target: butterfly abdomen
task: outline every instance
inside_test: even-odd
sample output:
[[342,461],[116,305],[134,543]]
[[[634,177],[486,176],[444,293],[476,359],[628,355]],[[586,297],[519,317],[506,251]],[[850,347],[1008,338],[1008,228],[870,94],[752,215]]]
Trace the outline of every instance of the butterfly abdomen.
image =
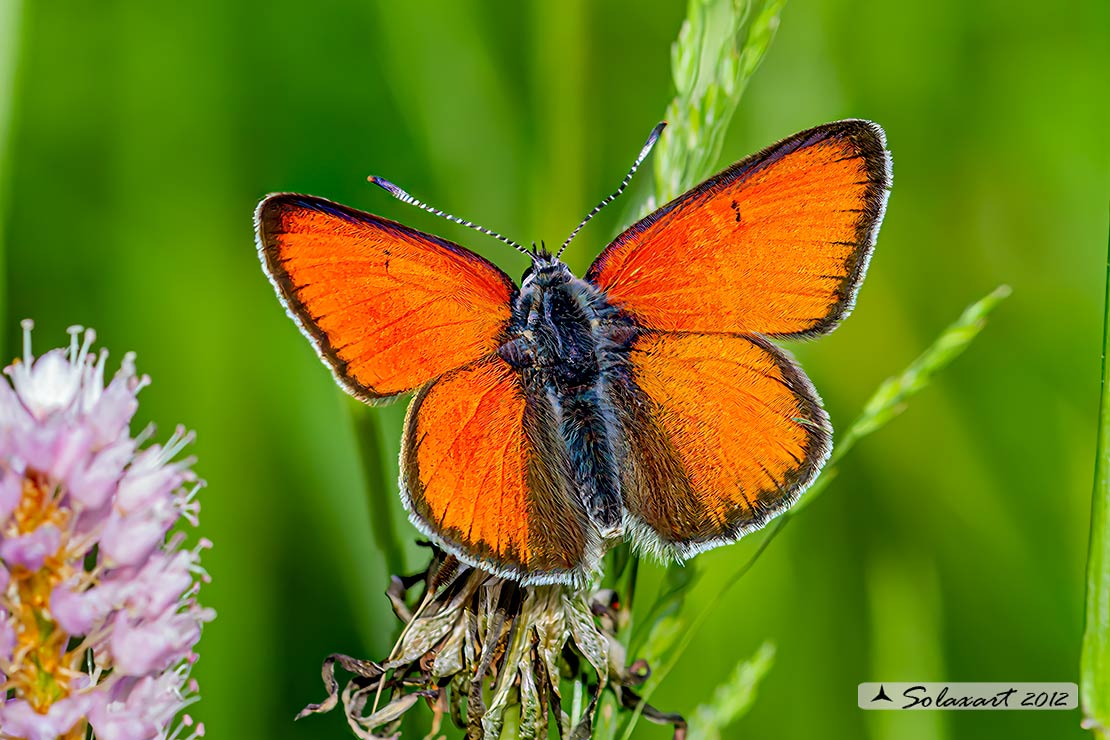
[[544,394],[554,412],[554,422],[570,468],[574,486],[591,519],[603,536],[619,535],[622,517],[619,471],[615,453],[617,426],[603,391],[604,367],[609,353],[601,326],[612,311],[597,290],[573,276],[562,263],[540,265],[526,279],[515,304],[509,338],[499,351],[502,357],[521,372],[527,393]]
[[599,387],[589,387],[561,393],[559,429],[566,446],[578,490],[591,518],[604,536],[616,536],[619,532],[622,516],[622,509],[613,435],[614,429],[603,405]]

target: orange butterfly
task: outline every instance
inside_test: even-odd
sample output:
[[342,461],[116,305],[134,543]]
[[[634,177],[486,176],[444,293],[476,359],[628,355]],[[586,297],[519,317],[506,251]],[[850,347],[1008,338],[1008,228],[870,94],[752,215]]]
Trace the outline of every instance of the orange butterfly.
[[[386,180],[370,179],[403,200],[502,239],[533,259],[519,287],[495,265],[461,246],[388,220],[308,195],[275,194],[259,203],[255,220],[260,258],[285,307],[347,392],[371,404],[415,390],[407,415],[401,454],[401,496],[415,526],[464,562],[528,584],[584,582],[594,572],[608,543],[628,537],[639,549],[678,559],[736,540],[786,510],[815,477],[829,455],[831,431],[818,394],[791,356],[769,341],[824,335],[849,313],[872,252],[892,178],[883,129],[870,122],[848,119],[801,132],[737,163],[633,225],[613,241],[579,280],[554,254],[521,245],[420,203]],[[663,129],[657,126],[621,186],[578,226],[621,192]]]

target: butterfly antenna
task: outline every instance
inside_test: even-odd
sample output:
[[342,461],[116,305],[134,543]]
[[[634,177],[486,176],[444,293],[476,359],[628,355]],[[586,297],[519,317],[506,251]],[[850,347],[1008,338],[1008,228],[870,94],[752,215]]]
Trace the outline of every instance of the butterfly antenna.
[[526,255],[531,256],[530,250],[498,233],[469,221],[462,219],[430,206],[418,200],[401,188],[385,179],[377,176],[369,176],[368,181],[382,188],[401,201],[461,225],[468,227],[499,240]]
[[556,254],[556,260],[560,257],[569,244],[587,223],[606,206],[622,194],[630,182],[636,171],[655,145],[667,123],[662,121],[652,131],[631,168],[615,192],[605,198],[594,208],[588,214],[566,240]]

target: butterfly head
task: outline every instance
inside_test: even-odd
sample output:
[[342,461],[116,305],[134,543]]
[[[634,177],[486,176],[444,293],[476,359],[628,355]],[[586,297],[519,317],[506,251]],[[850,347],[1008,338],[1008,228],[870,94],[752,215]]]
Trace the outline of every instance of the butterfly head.
[[532,261],[532,265],[526,269],[522,277],[522,286],[535,285],[541,287],[547,287],[562,284],[571,280],[573,276],[566,265],[559,258],[548,251],[542,241],[538,248],[534,242],[530,254]]

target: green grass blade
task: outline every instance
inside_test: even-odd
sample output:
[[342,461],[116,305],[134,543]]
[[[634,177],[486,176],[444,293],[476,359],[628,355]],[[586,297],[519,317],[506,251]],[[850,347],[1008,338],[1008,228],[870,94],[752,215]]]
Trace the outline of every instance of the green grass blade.
[[690,0],[686,19],[672,50],[672,71],[677,93],[665,112],[668,129],[657,145],[653,160],[655,187],[653,197],[640,205],[639,214],[644,215],[693,187],[713,173],[721,154],[724,138],[747,84],[765,56],[775,35],[785,0],[770,0],[754,3],[747,0]]
[[[944,651],[945,639],[943,590],[933,554],[922,549],[881,548],[869,551],[864,564],[864,569],[870,628],[869,632],[870,680],[881,681],[912,680],[937,681],[946,678]],[[952,712],[938,711],[927,712],[870,711],[864,712],[871,740],[944,740],[950,736],[949,727]]]
[[1080,666],[1080,690],[1084,727],[1100,738],[1110,738],[1110,394],[1107,387],[1107,357],[1110,352],[1110,256],[1108,258],[1101,380],[1101,389],[1087,574],[1086,614]]
[[1001,285],[992,292],[968,307],[955,322],[945,329],[935,341],[900,374],[884,381],[865,405],[860,415],[835,444],[830,459],[820,477],[808,490],[789,513],[795,514],[811,503],[837,474],[836,465],[858,441],[880,429],[904,410],[909,399],[927,386],[935,374],[944,368],[963,353],[984,327],[987,316],[1012,292],[1008,285]]
[[[774,37],[785,0],[688,0],[686,17],[671,50],[672,72],[676,93],[665,112],[668,127],[656,146],[653,155],[654,187],[651,193],[637,201],[630,198],[620,231],[631,221],[642,217],[710,176],[717,165],[723,141],[745,87],[764,57]],[[677,590],[665,588],[648,610],[647,615],[624,639],[640,648],[646,635],[656,628],[657,622],[681,606],[682,591],[692,583],[690,568],[671,566],[667,580],[686,584]],[[636,559],[625,544],[611,550],[607,572],[614,573],[618,564]]]
[[[668,660],[662,667],[654,671],[643,692],[641,701],[629,719],[621,738],[625,740],[631,740],[632,734],[641,715],[644,706],[649,703],[653,693],[675,666],[699,630],[734,583],[744,576],[770,544],[779,529],[775,529],[759,545],[756,552],[736,573],[731,580],[726,581],[724,586],[716,592],[682,635],[677,647],[670,651]],[[780,518],[780,522],[786,520]]]
[[723,731],[747,712],[754,703],[758,686],[774,664],[775,643],[765,642],[749,660],[738,663],[730,677],[715,690],[712,699],[696,708],[689,722],[688,737],[703,740],[721,740]]
[[[686,17],[671,50],[672,72],[676,92],[664,115],[669,125],[653,152],[654,191],[639,202],[631,202],[626,214],[638,218],[693,187],[711,175],[717,166],[726,133],[748,82],[765,56],[775,35],[785,0],[689,0]],[[651,647],[644,642],[652,634],[667,634],[666,624],[681,607],[685,591],[693,584],[695,571],[692,564],[669,566],[663,589],[640,622],[625,638],[636,654]],[[610,561],[623,558],[627,545],[618,547]]]
[[652,652],[659,653],[658,644],[654,645],[655,651],[648,643],[664,621],[675,617],[684,606],[687,593],[698,580],[699,570],[696,559],[681,565],[673,565],[667,568],[655,600],[644,616],[638,619],[630,636],[628,644],[630,654],[643,657],[651,663],[648,653]]
[[[654,192],[639,203],[631,203],[625,213],[640,218],[698,184],[713,173],[720,157],[724,139],[745,88],[773,41],[785,0],[689,0],[686,18],[670,53],[676,94],[664,113],[669,126],[653,155]],[[687,592],[697,580],[694,564],[669,566],[661,591],[645,616],[626,638],[634,653],[652,657],[669,653],[686,622],[679,615]],[[624,737],[630,738],[643,708],[641,704],[626,723]],[[753,685],[771,667],[768,659],[763,671],[753,679]],[[615,731],[616,723],[610,723],[605,730]]]
[[396,495],[396,486],[384,475],[387,468],[382,454],[385,445],[379,413],[354,400],[349,398],[349,408],[356,436],[365,485],[373,538],[382,551],[388,571],[387,575],[401,575],[405,573],[404,547],[397,532],[393,517],[391,498]]
[[8,329],[8,309],[6,262],[6,247],[4,240],[11,174],[12,126],[13,113],[17,102],[17,71],[20,54],[22,35],[22,0],[0,0],[0,348],[5,348],[4,340]]

